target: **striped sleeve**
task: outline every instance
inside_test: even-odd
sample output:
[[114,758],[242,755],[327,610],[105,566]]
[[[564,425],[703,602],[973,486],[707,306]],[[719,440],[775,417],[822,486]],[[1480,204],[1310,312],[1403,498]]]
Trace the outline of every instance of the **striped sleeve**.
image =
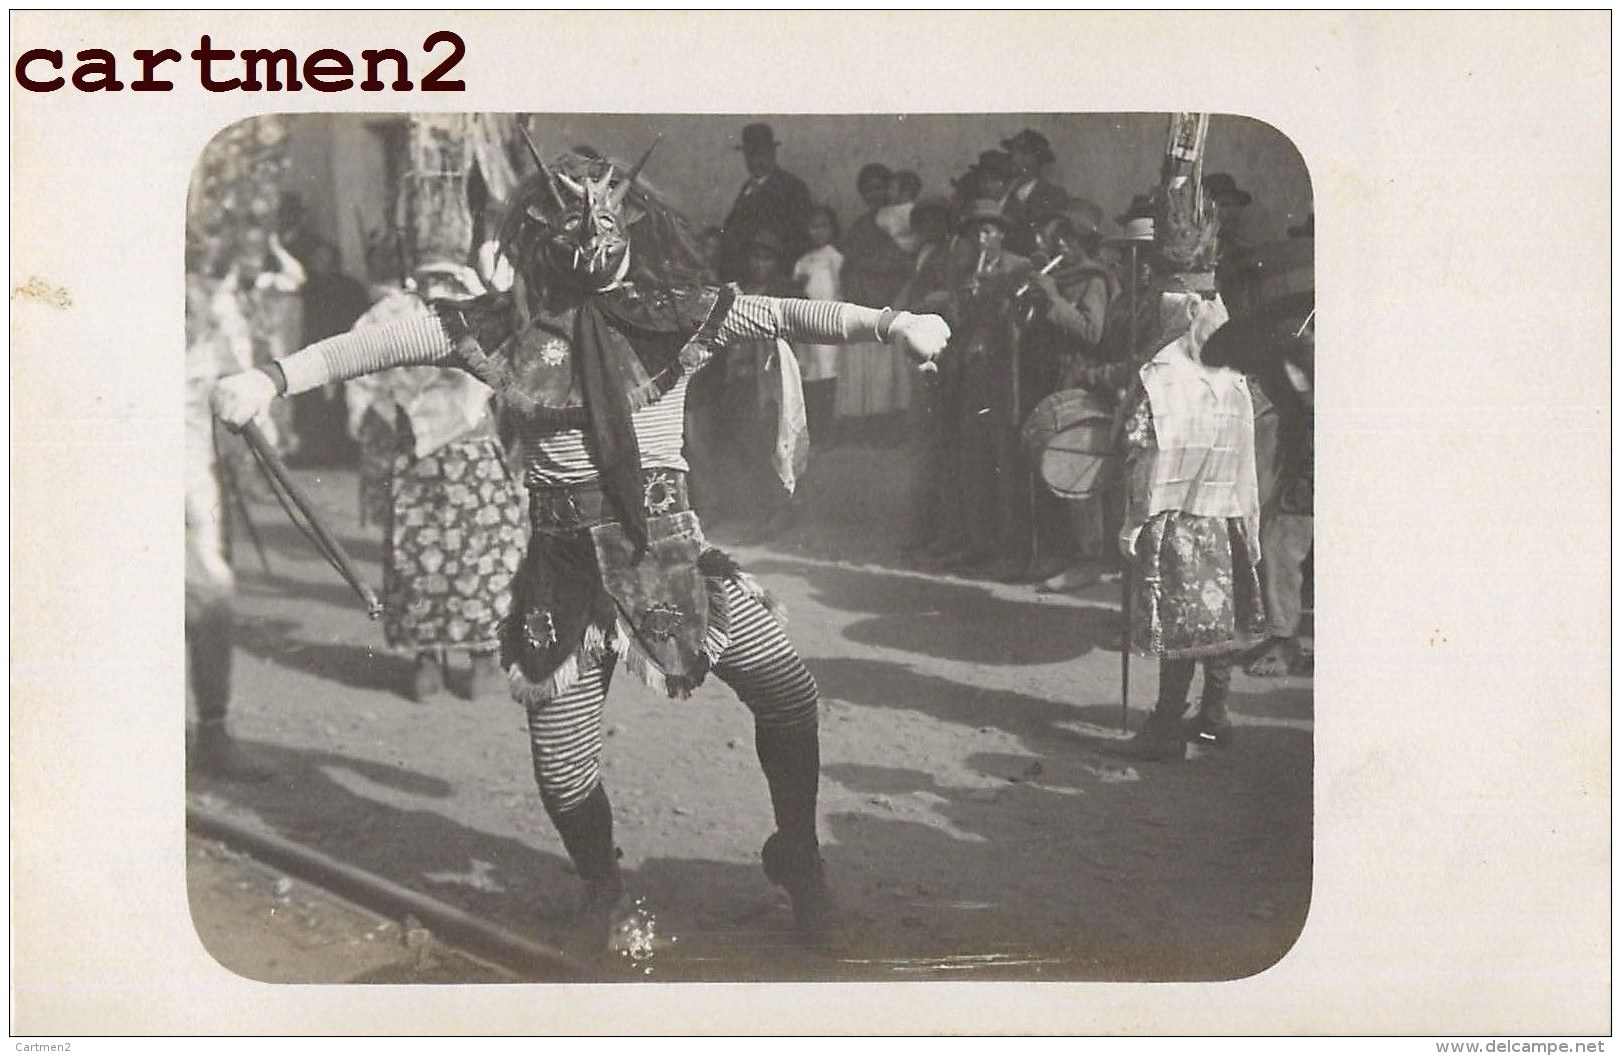
[[834,344],[860,340],[877,341],[875,330],[881,311],[843,302],[746,295],[738,295],[718,329],[717,344],[725,344],[735,340],[784,338],[793,341],[821,344]]
[[437,318],[427,313],[415,318],[361,329],[322,340],[278,361],[287,379],[289,395],[309,391],[333,381],[347,380],[390,367],[433,364],[450,357],[452,346]]

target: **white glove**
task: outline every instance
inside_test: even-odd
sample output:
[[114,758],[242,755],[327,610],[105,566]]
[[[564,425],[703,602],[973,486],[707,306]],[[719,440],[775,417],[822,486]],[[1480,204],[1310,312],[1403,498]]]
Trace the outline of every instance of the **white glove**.
[[249,370],[220,379],[213,390],[211,401],[214,414],[234,430],[265,414],[277,394],[275,382],[263,371]]
[[939,355],[945,347],[951,335],[950,326],[938,315],[919,315],[907,312],[899,312],[891,323],[889,333],[892,341],[898,341],[907,353],[927,363]]

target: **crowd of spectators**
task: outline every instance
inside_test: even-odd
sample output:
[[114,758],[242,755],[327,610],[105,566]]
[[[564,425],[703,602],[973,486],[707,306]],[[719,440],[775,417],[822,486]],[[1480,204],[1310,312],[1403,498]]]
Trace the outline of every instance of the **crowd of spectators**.
[[[1055,152],[1043,132],[1024,128],[982,152],[942,189],[930,189],[916,172],[871,160],[857,171],[860,215],[844,218],[777,160],[780,143],[770,125],[744,126],[738,148],[747,175],[723,221],[698,233],[714,279],[753,293],[809,297],[944,315],[955,335],[936,372],[919,374],[888,346],[875,341],[791,349],[803,389],[811,465],[793,492],[772,472],[771,453],[780,414],[782,351],[769,341],[719,358],[693,381],[689,399],[688,451],[694,500],[711,522],[739,521],[744,541],[766,541],[792,526],[809,503],[837,486],[817,476],[827,448],[846,442],[886,447],[911,468],[909,516],[893,527],[900,550],[915,568],[1033,585],[1048,592],[1081,590],[1119,572],[1116,535],[1122,514],[1118,488],[1062,501],[1044,486],[1026,425],[1041,402],[1057,393],[1087,393],[1094,404],[1116,412],[1160,333],[1154,260],[1154,197],[1128,188],[1078,194],[1054,180]],[[363,284],[340,273],[335,248],[311,234],[295,199],[269,224],[242,229],[214,249],[197,273],[210,289],[212,313],[240,365],[250,365],[351,326],[372,299]],[[1309,454],[1309,405],[1286,395],[1265,405],[1285,408],[1291,488],[1288,511],[1268,520],[1267,537],[1290,556],[1286,587],[1309,556]],[[307,394],[275,427],[277,442],[290,457],[343,462],[354,458],[340,392]],[[1245,255],[1244,213],[1252,198],[1231,174],[1213,173],[1202,184],[1219,217],[1226,284]],[[1299,658],[1278,646],[1263,666],[1282,671]],[[1266,394],[1281,392],[1277,364],[1262,364]],[[1104,235],[1108,197],[1123,203],[1110,238]],[[1290,235],[1310,239],[1309,223]]]

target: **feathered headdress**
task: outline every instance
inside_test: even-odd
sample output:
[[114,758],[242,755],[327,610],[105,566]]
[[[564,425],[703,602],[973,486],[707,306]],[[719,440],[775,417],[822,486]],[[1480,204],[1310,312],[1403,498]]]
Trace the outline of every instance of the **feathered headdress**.
[[1216,265],[1219,223],[1214,211],[1205,200],[1198,181],[1190,179],[1162,190],[1155,223],[1156,254],[1164,271],[1183,280],[1191,288],[1199,289],[1213,284]]

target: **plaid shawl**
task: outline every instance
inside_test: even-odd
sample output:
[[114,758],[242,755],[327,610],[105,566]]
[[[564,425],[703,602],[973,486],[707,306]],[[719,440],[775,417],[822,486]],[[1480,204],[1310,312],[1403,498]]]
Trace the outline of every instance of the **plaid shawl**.
[[1259,539],[1259,513],[1254,442],[1254,409],[1245,377],[1230,369],[1205,367],[1198,356],[1205,341],[1228,317],[1219,299],[1210,301],[1189,294],[1187,302],[1179,304],[1188,323],[1185,330],[1167,343],[1140,371],[1153,422],[1155,441],[1146,506],[1139,508],[1144,521],[1163,511],[1178,510],[1192,515],[1244,519],[1252,539]]

